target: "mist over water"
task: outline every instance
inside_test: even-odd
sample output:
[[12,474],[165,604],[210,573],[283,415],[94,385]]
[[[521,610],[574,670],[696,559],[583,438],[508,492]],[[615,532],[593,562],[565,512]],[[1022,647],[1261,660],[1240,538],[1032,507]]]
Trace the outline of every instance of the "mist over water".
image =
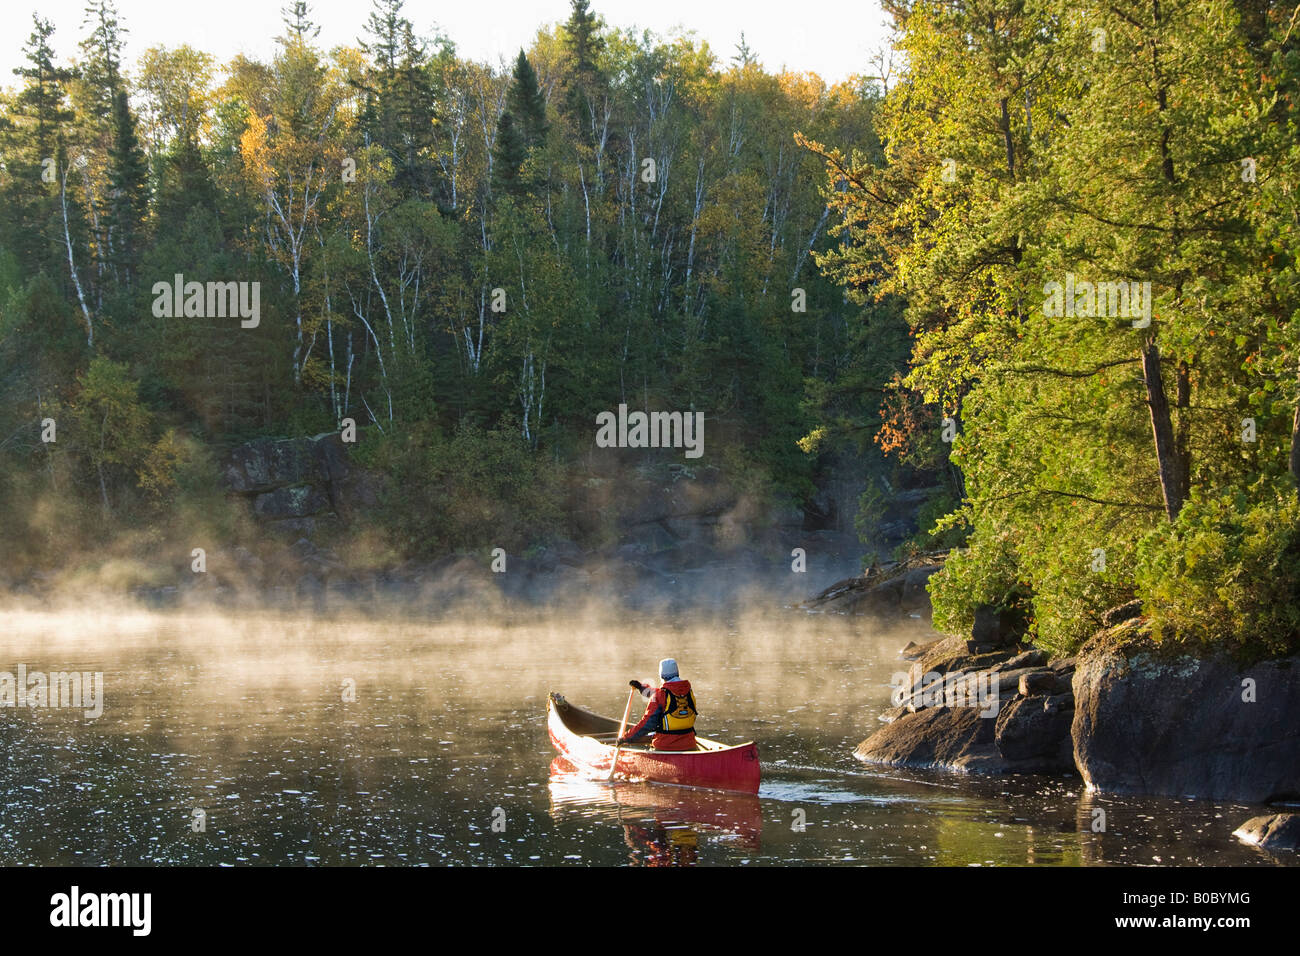
[[[869,768],[853,760],[852,748],[879,725],[902,644],[934,636],[921,619],[891,625],[794,611],[707,618],[585,610],[514,613],[489,624],[458,615],[438,619],[341,613],[328,618],[285,612],[170,612],[90,607],[60,611],[16,610],[4,615],[0,669],[104,672],[104,711],[96,720],[73,708],[0,708],[0,743],[7,756],[0,782],[0,864],[404,865],[843,862],[866,864],[1232,864],[1270,861],[1230,836],[1252,809],[1203,802],[1089,797],[1076,777],[981,778],[941,772]],[[757,741],[764,781],[758,798],[647,784],[608,785],[586,779],[556,759],[544,725],[549,690],[592,710],[620,717],[631,677],[649,681],[664,656],[675,657],[696,691],[702,736],[728,743]],[[1090,831],[1095,807],[1107,812],[1107,833]]]

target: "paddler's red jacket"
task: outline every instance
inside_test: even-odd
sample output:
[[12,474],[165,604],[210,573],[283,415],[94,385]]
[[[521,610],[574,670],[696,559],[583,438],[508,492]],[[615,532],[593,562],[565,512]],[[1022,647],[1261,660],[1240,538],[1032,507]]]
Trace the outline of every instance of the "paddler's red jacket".
[[695,750],[697,746],[694,730],[679,734],[662,733],[662,717],[667,705],[667,690],[680,697],[684,697],[691,693],[690,681],[682,679],[666,682],[661,688],[653,688],[647,685],[643,686],[641,693],[650,699],[646,710],[639,723],[625,734],[625,739],[630,741],[654,732],[654,736],[651,744],[654,749],[669,751]]

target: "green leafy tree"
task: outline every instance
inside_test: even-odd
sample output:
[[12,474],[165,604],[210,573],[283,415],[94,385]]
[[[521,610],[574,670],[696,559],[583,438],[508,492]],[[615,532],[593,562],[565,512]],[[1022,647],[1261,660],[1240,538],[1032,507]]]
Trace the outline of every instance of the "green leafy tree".
[[69,403],[72,420],[81,454],[95,474],[105,519],[111,514],[109,486],[114,471],[132,472],[148,455],[151,445],[149,439],[150,413],[139,401],[137,382],[131,378],[125,365],[100,356],[92,360],[84,374],[78,377],[76,390]]

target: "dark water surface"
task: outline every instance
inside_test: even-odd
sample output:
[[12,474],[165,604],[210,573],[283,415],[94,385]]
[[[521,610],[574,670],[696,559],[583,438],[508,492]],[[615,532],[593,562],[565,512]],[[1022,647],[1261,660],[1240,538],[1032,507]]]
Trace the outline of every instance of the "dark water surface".
[[[105,712],[91,720],[78,709],[0,708],[0,864],[407,865],[486,864],[552,865],[841,863],[918,865],[1273,864],[1272,858],[1233,839],[1231,831],[1261,808],[1199,802],[1089,796],[1076,777],[981,778],[940,772],[872,769],[852,759],[853,747],[877,726],[903,642],[933,636],[919,620],[884,631],[858,620],[786,612],[753,622],[707,625],[625,617],[612,625],[579,615],[494,625],[371,619],[316,620],[297,616],[85,612],[74,614],[10,613],[0,636],[0,671],[103,671]],[[620,717],[630,677],[650,679],[661,656],[676,656],[698,697],[703,735],[726,742],[757,740],[765,778],[758,798],[655,785],[592,783],[556,761],[544,725],[548,690],[594,710]],[[1095,809],[1106,811],[1106,832],[1092,832]]]

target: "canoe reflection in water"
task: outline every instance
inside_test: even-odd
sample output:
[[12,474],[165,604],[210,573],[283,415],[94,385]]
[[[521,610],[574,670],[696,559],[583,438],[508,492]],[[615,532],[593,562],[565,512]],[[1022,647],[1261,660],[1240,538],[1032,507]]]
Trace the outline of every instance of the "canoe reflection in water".
[[762,810],[757,796],[653,783],[609,782],[594,779],[562,757],[555,757],[550,766],[549,786],[552,818],[558,821],[575,815],[610,820],[621,824],[634,866],[694,865],[702,846],[710,841],[725,842],[728,846],[757,851],[761,846]]
[[631,864],[650,867],[665,866],[691,866],[696,864],[698,857],[699,835],[688,827],[669,828],[656,822],[652,825],[624,824],[624,839],[632,853]]

